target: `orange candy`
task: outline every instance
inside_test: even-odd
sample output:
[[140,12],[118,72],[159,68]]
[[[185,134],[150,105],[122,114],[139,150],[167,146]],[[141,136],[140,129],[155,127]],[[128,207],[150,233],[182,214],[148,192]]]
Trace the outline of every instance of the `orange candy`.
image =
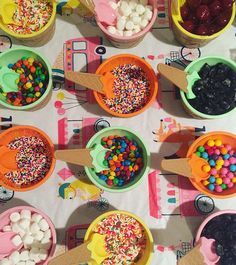
[[107,143],[107,145],[112,145],[112,140],[108,140]]
[[27,103],[31,103],[32,102],[32,98],[28,97],[27,96],[26,101]]

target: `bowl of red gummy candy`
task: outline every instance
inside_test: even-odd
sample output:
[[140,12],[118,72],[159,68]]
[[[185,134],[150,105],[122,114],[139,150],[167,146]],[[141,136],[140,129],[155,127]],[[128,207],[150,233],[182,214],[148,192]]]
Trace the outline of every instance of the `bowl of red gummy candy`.
[[236,265],[236,210],[224,210],[223,211],[219,211],[207,217],[203,222],[198,229],[196,236],[196,243],[199,241],[200,237],[205,237],[209,239],[215,239],[215,250],[217,254],[220,258],[216,265]]
[[196,71],[200,77],[192,86],[192,90],[195,96],[193,99],[189,99],[186,94],[182,90],[180,93],[183,105],[185,109],[188,113],[194,117],[208,119],[224,118],[225,116],[232,115],[236,110],[236,64],[234,61],[218,56],[206,56],[208,57],[203,57],[196,60],[191,63],[186,67],[185,72],[191,74]]
[[0,54],[0,71],[2,67],[7,67],[9,71],[14,72],[18,74],[15,81],[17,85],[18,91],[6,92],[6,85],[0,85],[0,104],[5,107],[15,110],[29,110],[34,108],[39,107],[48,99],[51,94],[52,88],[52,71],[48,60],[35,50],[30,48],[23,47],[19,48],[10,49]]
[[87,144],[86,148],[92,148],[96,144],[101,144],[105,148],[110,149],[110,151],[106,153],[105,160],[103,161],[104,165],[108,167],[108,170],[104,170],[98,173],[92,168],[85,167],[86,174],[95,185],[104,190],[111,192],[124,192],[132,189],[139,185],[149,171],[150,159],[150,153],[143,139],[135,132],[127,128],[121,127],[110,127],[102,130],[94,135]]
[[193,153],[209,162],[208,165],[204,166],[203,169],[205,172],[209,173],[209,177],[205,180],[198,181],[191,177],[190,180],[196,189],[205,194],[212,197],[224,199],[236,196],[236,135],[226,132],[220,131],[222,132],[211,132],[203,135],[193,142],[188,151],[187,157],[191,157]]

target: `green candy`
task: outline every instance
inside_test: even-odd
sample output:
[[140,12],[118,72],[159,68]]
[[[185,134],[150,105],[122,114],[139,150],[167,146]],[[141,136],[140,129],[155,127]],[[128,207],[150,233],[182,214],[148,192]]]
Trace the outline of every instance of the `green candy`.
[[119,180],[116,178],[113,179],[113,184],[116,185],[118,184]]
[[30,93],[29,92],[28,97],[33,98],[34,98],[34,94]]
[[103,161],[103,165],[107,167],[108,166],[108,162],[109,161],[105,160]]
[[203,146],[199,146],[197,150],[202,153],[203,151],[204,153],[205,149]]
[[221,186],[223,190],[227,189],[227,185],[224,183],[222,183]]
[[40,77],[40,78],[43,82],[46,78],[45,75],[41,74]]

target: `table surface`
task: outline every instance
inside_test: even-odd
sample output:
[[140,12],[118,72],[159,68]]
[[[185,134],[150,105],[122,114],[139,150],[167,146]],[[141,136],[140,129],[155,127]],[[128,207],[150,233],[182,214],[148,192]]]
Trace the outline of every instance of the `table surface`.
[[[45,131],[51,138],[54,144],[60,148],[80,147],[85,145],[89,138],[97,131],[105,126],[126,126],[138,132],[146,141],[151,152],[151,167],[150,172],[138,187],[126,193],[118,194],[104,192],[90,185],[82,167],[74,167],[58,160],[54,172],[47,182],[35,190],[23,193],[9,194],[10,200],[0,203],[0,213],[14,206],[23,205],[30,205],[40,209],[50,216],[57,230],[58,240],[57,253],[64,251],[66,247],[71,248],[82,242],[86,229],[93,219],[104,212],[116,209],[129,211],[141,217],[149,227],[154,238],[155,245],[152,263],[161,265],[175,264],[177,259],[184,255],[192,246],[196,230],[207,214],[225,209],[236,209],[236,199],[219,200],[204,196],[192,187],[187,179],[160,171],[160,160],[164,157],[176,154],[181,156],[195,138],[205,132],[221,130],[236,133],[235,114],[220,120],[200,120],[194,119],[185,113],[174,87],[169,83],[160,79],[157,100],[147,111],[133,118],[123,119],[110,116],[97,105],[90,101],[89,93],[82,91],[78,92],[85,98],[78,102],[75,95],[71,94],[58,84],[55,86],[52,97],[47,105],[42,109],[32,112],[18,112],[0,108],[0,117],[9,118],[9,121],[0,123],[0,127],[2,131],[13,125],[33,125]],[[167,16],[167,9],[159,12],[157,22],[153,28],[138,46],[130,49],[122,50],[112,47],[92,20],[82,18],[75,14],[69,17],[57,15],[56,30],[52,39],[46,45],[36,48],[46,56],[52,65],[63,49],[64,44],[71,39],[76,39],[74,50],[83,49],[87,42],[86,58],[85,52],[75,56],[74,69],[79,70],[87,66],[88,71],[93,72],[102,60],[116,54],[129,53],[145,58],[153,67],[156,71],[157,64],[161,62],[170,62],[173,66],[185,67],[188,63],[183,57],[193,60],[200,56],[219,55],[236,60],[236,22],[224,34],[201,49],[188,50],[177,43],[169,27]],[[165,142],[165,137],[175,132],[177,136],[174,143]],[[101,46],[102,55],[97,55],[94,51],[94,43]],[[76,190],[76,194],[72,192],[64,192],[70,183]],[[20,45],[13,40],[13,47]],[[4,189],[0,187],[0,193]]]

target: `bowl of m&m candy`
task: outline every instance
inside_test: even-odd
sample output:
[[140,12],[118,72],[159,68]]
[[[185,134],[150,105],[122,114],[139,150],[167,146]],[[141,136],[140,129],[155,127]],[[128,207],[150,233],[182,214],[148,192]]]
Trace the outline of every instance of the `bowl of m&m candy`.
[[[20,1],[16,0],[12,0],[13,4],[15,4],[15,9],[12,17],[13,23],[4,23],[2,19],[0,19],[0,28],[7,34],[15,38],[25,45],[32,46],[37,46],[42,45],[49,41],[53,35],[55,30],[56,12],[57,5],[56,1],[52,0],[22,0]],[[5,13],[4,4],[3,6],[1,12]]]
[[51,94],[52,90],[52,71],[48,60],[35,50],[29,48],[23,47],[11,49],[0,54],[0,74],[1,72],[1,68],[4,68],[12,74],[13,73],[16,75],[15,80],[16,86],[16,90],[10,89],[9,88],[8,84],[4,83],[0,85],[0,105],[15,110],[28,110],[41,107],[49,98]]
[[[126,264],[149,265],[151,261],[154,250],[154,244],[152,235],[149,229],[145,223],[137,216],[129,212],[116,210],[105,213],[96,218],[90,225],[85,235],[85,241],[89,240],[94,233],[97,233],[101,235],[105,235],[105,246],[108,256],[100,265],[117,264]],[[90,265],[95,263],[89,262]]]
[[109,72],[111,72],[114,77],[112,88],[112,92],[114,93],[114,97],[109,97],[109,98],[102,94],[95,91],[93,92],[96,100],[101,107],[107,112],[112,115],[123,118],[133,117],[142,113],[150,107],[156,98],[158,88],[158,84],[157,79],[155,73],[150,64],[149,64],[143,59],[137,56],[129,54],[122,54],[120,55],[113,56],[103,62],[99,67],[96,72],[96,74],[103,75]]
[[[47,134],[35,127],[29,126],[16,126],[6,130],[0,134],[0,185],[10,190],[23,192],[35,189],[45,183],[51,175],[55,167],[54,146]],[[10,164],[9,161],[13,161]]]
[[214,248],[216,253],[220,258],[216,265],[236,265],[236,257],[235,253],[236,245],[236,210],[223,210],[212,214],[207,217],[202,223],[198,229],[195,240],[197,244],[198,240],[199,242],[200,237],[205,237],[209,239],[214,239],[215,241]]
[[209,178],[199,181],[195,180],[194,178],[190,178],[190,180],[195,187],[200,191],[210,196],[218,198],[227,198],[231,197],[236,196],[236,135],[226,132],[211,132],[199,137],[197,140],[195,140],[188,150],[187,157],[191,157],[193,153],[202,158],[209,163],[203,167],[203,171],[209,174]]
[[110,192],[122,192],[130,190],[139,185],[149,171],[150,161],[150,153],[144,140],[135,132],[127,128],[121,127],[109,127],[111,128],[106,128],[95,134],[89,141],[86,148],[92,148],[96,144],[101,144],[105,148],[110,150],[106,152],[103,163],[108,169],[97,173],[95,172],[94,168],[85,167],[86,174],[93,183],[100,188]]
[[236,63],[230,59],[218,56],[207,56],[198,59],[192,62],[186,67],[185,72],[191,74],[197,72],[200,78],[200,79],[194,82],[191,89],[192,89],[194,96],[193,98],[188,98],[188,96],[184,91],[180,91],[181,98],[184,108],[188,113],[194,117],[208,119],[213,119],[224,118],[225,116],[232,115],[236,112]]
[[235,0],[183,0],[172,0],[172,11],[173,31],[176,38],[182,45],[193,48],[200,47],[206,44],[219,36],[227,30],[233,22],[235,17]]

